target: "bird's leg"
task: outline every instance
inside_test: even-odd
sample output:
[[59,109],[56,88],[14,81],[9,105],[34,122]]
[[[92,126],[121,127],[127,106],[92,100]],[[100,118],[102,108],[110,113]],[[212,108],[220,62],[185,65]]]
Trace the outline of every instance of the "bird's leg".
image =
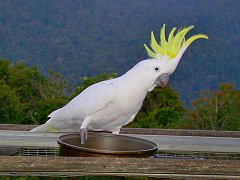
[[80,128],[78,132],[80,135],[80,139],[82,146],[84,144],[87,139],[87,133],[88,135],[86,128]]
[[81,144],[84,144],[87,139],[87,132],[86,128],[88,124],[89,124],[92,119],[90,117],[86,117],[82,123],[82,124],[78,132],[80,135]]
[[112,134],[119,134],[120,133],[120,129],[119,129],[112,131]]

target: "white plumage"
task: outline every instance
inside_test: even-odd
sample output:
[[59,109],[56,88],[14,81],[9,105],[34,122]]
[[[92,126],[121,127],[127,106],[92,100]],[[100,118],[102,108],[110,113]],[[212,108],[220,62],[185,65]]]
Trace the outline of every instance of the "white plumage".
[[44,124],[32,130],[36,132],[59,131],[65,132],[78,131],[80,127],[96,131],[106,130],[115,133],[119,133],[121,127],[126,124],[132,121],[137,113],[140,109],[147,92],[152,90],[156,85],[155,81],[157,80],[160,75],[165,74],[164,68],[160,67],[161,62],[156,60],[143,60],[122,76],[117,78],[97,83],[89,87],[63,107],[53,112],[49,115],[50,119]]

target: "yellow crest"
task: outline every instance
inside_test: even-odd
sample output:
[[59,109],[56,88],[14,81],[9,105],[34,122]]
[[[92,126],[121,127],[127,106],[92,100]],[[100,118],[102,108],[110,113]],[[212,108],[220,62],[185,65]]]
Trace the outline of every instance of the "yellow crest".
[[195,35],[186,40],[185,39],[185,35],[195,26],[190,26],[181,30],[177,30],[179,31],[174,35],[174,31],[175,32],[177,28],[175,26],[171,31],[167,39],[167,41],[165,37],[165,24],[164,24],[160,32],[160,40],[159,45],[157,42],[154,36],[153,30],[151,33],[151,40],[150,45],[152,49],[152,50],[149,49],[145,43],[144,46],[149,56],[153,58],[156,58],[159,53],[162,56],[167,55],[169,60],[170,59],[175,58],[183,46],[187,46],[191,44],[194,41],[200,38],[203,38],[208,39],[208,37],[206,35],[202,34]]

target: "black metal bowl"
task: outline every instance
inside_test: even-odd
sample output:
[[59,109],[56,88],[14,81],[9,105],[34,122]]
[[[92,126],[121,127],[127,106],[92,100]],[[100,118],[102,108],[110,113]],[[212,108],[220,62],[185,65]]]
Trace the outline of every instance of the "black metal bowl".
[[150,141],[138,138],[120,135],[116,135],[107,133],[100,133],[88,132],[88,139],[83,146],[80,142],[80,138],[79,134],[68,134],[60,136],[57,140],[60,147],[59,150],[59,156],[67,156],[90,157],[148,157],[154,155],[158,149],[156,144]]

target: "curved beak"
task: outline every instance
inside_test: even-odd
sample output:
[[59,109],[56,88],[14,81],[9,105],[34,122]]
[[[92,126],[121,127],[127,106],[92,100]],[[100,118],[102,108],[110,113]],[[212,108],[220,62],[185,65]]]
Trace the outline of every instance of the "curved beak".
[[167,85],[169,80],[169,75],[167,74],[163,74],[161,75],[155,80],[155,84],[158,86],[159,86],[163,87]]

